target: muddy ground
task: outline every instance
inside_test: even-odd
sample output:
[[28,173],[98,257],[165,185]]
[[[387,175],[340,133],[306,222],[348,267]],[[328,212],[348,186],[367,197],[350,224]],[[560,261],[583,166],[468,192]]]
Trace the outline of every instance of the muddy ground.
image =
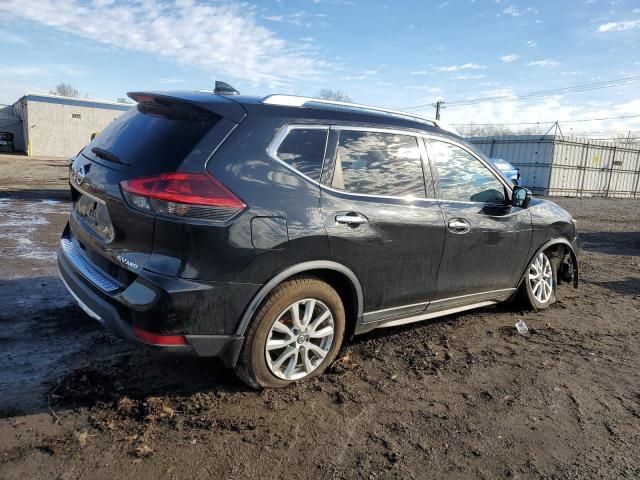
[[[549,311],[528,314],[509,304],[421,324],[374,332],[348,342],[331,371],[312,382],[277,391],[250,391],[215,360],[165,356],[114,338],[76,307],[56,276],[53,249],[69,208],[65,192],[66,162],[1,157],[0,172],[0,478],[324,478],[640,478],[640,200],[554,199],[577,217],[583,243],[580,289],[562,288],[559,301]],[[527,337],[517,334],[513,324],[522,318],[531,330]]]

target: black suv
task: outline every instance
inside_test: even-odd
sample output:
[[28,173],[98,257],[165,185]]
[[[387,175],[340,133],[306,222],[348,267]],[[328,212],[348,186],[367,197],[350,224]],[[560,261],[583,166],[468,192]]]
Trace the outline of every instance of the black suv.
[[252,387],[278,387],[319,374],[334,360],[345,336],[428,319],[508,300],[517,295],[530,309],[544,309],[554,302],[556,286],[562,281],[577,285],[576,228],[570,215],[552,202],[531,198],[527,190],[512,185],[488,159],[439,122],[379,108],[284,95],[259,98],[211,92],[129,93],[138,104],[111,124],[74,158],[70,176],[73,209],[59,245],[58,260],[62,279],[83,310],[122,337],[170,350],[220,358]]

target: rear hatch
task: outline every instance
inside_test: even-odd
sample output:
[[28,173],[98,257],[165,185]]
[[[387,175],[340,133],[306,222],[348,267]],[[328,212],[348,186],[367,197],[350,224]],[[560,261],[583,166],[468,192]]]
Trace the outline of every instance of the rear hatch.
[[[205,168],[206,158],[234,124],[213,111],[180,98],[151,94],[131,94],[139,103],[114,121],[75,157],[70,173],[73,206],[68,240],[79,253],[122,286],[127,286],[144,266],[153,249],[155,215],[151,212],[145,212],[128,205],[123,195],[122,182],[151,177],[181,170],[185,166],[191,171]],[[211,95],[210,105],[215,109],[217,103],[223,104],[229,100]]]

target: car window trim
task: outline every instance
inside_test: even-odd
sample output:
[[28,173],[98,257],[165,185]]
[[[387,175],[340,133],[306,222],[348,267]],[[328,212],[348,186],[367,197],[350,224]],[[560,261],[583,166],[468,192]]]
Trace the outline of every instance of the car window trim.
[[[278,162],[294,173],[317,185],[322,189],[341,194],[352,196],[386,199],[412,200],[440,201],[437,197],[437,178],[434,171],[434,167],[428,154],[428,150],[423,140],[435,140],[446,141],[462,148],[478,159],[486,166],[488,165],[464,145],[447,136],[409,129],[389,127],[378,127],[342,124],[290,123],[282,126],[266,149],[269,157]],[[290,131],[296,129],[306,129],[329,130],[325,144],[320,180],[324,179],[324,171],[327,160],[327,150],[331,131],[339,131],[344,130],[383,133],[411,136],[416,138],[421,155],[421,161],[423,168],[423,180],[425,184],[425,196],[428,192],[434,196],[419,197],[356,193],[336,189],[326,184],[309,177],[277,157],[277,150]],[[431,187],[427,186],[427,172],[429,175]],[[481,202],[459,202],[476,204]],[[331,162],[334,168],[336,162]],[[503,185],[508,185],[502,180]]]
[[[425,200],[429,198],[427,193],[431,193],[427,186],[426,172],[425,171],[426,149],[423,151],[420,135],[410,131],[389,129],[369,127],[365,127],[338,125],[332,125],[330,129],[338,133],[335,156],[340,145],[340,131],[348,131],[378,133],[384,133],[398,135],[409,136],[415,139],[420,155],[420,160],[422,175],[424,197],[412,197],[411,195],[399,196],[383,195],[374,193],[370,194],[354,192],[349,192],[346,190],[340,190],[330,185],[322,185],[333,191],[337,192],[370,197],[406,199],[408,198]],[[334,171],[336,167],[336,162],[334,158],[333,165]],[[433,180],[431,184],[433,188]],[[433,192],[435,196],[435,188]]]
[[[439,201],[468,204],[478,204],[494,206],[501,206],[510,205],[513,189],[513,185],[509,185],[501,176],[496,174],[492,165],[477,155],[472,150],[462,143],[446,137],[437,136],[426,134],[423,137],[428,158],[432,169],[432,173],[434,182],[435,194]],[[481,162],[496,179],[504,186],[507,197],[503,203],[483,202],[452,200],[440,198],[440,194],[439,173],[437,167],[429,154],[429,149],[425,142],[428,140],[432,140],[444,142],[460,148],[477,160]]]
[[326,158],[326,153],[329,137],[330,130],[329,125],[305,124],[284,124],[274,137],[266,150],[269,157],[281,164],[291,171],[309,181],[319,186],[321,185],[319,181],[309,177],[278,157],[277,152],[279,148],[291,131],[304,129],[305,130],[326,130],[325,142],[322,154],[322,160],[320,168],[320,179],[322,179],[322,175]]

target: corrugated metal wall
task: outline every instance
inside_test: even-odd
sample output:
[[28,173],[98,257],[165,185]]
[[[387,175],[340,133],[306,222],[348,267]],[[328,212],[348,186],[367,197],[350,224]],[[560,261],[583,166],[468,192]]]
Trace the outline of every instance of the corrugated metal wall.
[[538,136],[525,135],[519,136],[475,137],[467,139],[488,156],[494,158],[503,158],[519,168],[521,172],[521,184],[539,195],[626,197],[640,197],[640,147],[617,143],[553,136]]
[[536,194],[542,195],[547,194],[550,178],[554,149],[553,136],[525,136],[476,137],[467,139],[490,158],[503,158],[520,169],[521,176],[520,183],[530,189]]

